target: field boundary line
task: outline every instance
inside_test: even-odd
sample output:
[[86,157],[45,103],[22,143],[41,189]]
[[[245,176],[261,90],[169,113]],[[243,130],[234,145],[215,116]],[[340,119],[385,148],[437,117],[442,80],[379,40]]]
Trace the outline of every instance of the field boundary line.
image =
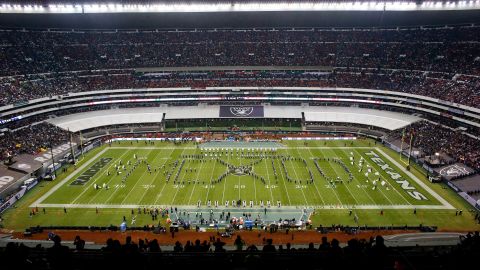
[[150,150],[163,149],[168,149],[166,150],[175,149],[198,149],[195,147],[160,147],[162,146],[156,147],[144,147],[138,146],[140,147],[128,146],[112,146],[108,148],[111,149],[135,149],[139,150],[144,149]]
[[[53,193],[56,191],[67,182],[71,180],[73,177],[77,175],[78,174],[73,172],[69,175],[63,180],[58,183],[53,187],[34,202],[30,205],[30,207],[34,207],[39,204],[41,203]],[[79,167],[76,171],[81,171],[84,169],[100,156],[104,154],[108,149],[109,148],[105,148]]]
[[[109,149],[197,149],[197,147],[162,147],[160,146],[156,147],[148,146],[144,147],[138,146],[140,147],[130,146],[110,146]],[[340,147],[342,146],[334,147],[325,147],[320,146],[316,147],[315,146],[309,147],[293,147],[287,146],[281,149],[370,149],[373,147],[371,146],[360,146],[354,147],[356,146],[346,147]],[[238,148],[231,148],[233,149],[237,149]],[[240,146],[238,149],[241,149]],[[244,148],[242,149],[246,149],[248,148]],[[254,148],[256,147],[251,147]]]
[[[290,210],[295,209],[299,210],[307,208],[307,209],[334,210],[350,209],[363,210],[403,210],[423,209],[438,210],[445,210],[450,209],[446,206],[442,205],[347,205],[339,206],[325,205],[309,206],[299,205],[297,206],[289,206],[273,207],[267,208],[271,211],[280,210]],[[92,209],[96,208],[111,209],[131,209],[147,207],[150,208],[152,207],[163,208],[171,207],[167,205],[153,205],[149,204],[137,205],[101,204],[38,204],[38,207],[53,208],[61,208],[65,207],[67,208]],[[247,207],[233,207],[228,208],[200,207],[189,205],[177,205],[178,208],[189,210],[231,209],[240,210],[247,210],[253,208]],[[255,205],[253,209],[264,209],[264,208]]]
[[329,147],[323,146],[325,147],[320,146],[316,147],[304,147],[300,146],[298,147],[286,147],[286,149],[372,149],[372,146],[349,146],[340,147],[342,146],[334,147]]

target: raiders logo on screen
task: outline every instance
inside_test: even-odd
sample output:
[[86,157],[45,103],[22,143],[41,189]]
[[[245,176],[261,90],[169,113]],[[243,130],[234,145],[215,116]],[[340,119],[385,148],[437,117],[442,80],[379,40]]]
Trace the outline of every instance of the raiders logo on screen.
[[253,107],[230,107],[230,111],[233,115],[241,117],[245,117],[251,115],[254,109]]
[[464,167],[463,167],[456,164],[442,168],[440,171],[440,175],[447,177],[456,177],[460,176],[469,174],[468,170]]

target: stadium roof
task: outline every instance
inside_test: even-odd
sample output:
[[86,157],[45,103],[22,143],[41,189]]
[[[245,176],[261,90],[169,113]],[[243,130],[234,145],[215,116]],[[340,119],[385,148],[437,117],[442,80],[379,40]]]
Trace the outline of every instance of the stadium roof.
[[[166,119],[176,120],[181,119],[212,119],[219,118],[220,106],[216,105],[208,106],[181,106],[146,108],[131,108],[115,109],[95,111],[72,114],[49,119],[48,122],[59,127],[73,132],[105,126],[138,123],[159,123],[163,121],[164,114]],[[359,108],[346,107],[286,106],[264,106],[264,118],[294,118],[301,119],[303,111],[305,116],[305,120],[311,122],[334,122],[351,123],[375,126],[390,130],[394,130],[408,125],[419,120],[419,117],[393,112],[378,110]]]

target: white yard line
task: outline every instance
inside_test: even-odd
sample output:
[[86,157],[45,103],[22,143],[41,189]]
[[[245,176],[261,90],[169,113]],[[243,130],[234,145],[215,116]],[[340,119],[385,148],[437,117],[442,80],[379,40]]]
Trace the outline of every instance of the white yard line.
[[[270,178],[268,170],[268,165],[266,161],[266,159],[264,159],[265,163],[265,167],[267,172],[267,176],[269,184],[269,188],[271,197],[271,202],[273,205],[274,201],[273,193],[272,191]],[[254,178],[254,185],[256,184]]]
[[[90,204],[97,196],[101,194],[100,192],[96,192],[98,193],[96,194],[86,203]],[[115,175],[112,175],[112,176],[105,184],[109,185],[111,181],[115,179]],[[116,163],[112,164],[111,164],[108,169],[109,169]],[[123,157],[123,156],[124,155],[120,156]],[[127,153],[129,152],[128,150]],[[113,192],[115,192],[114,190]]]
[[[153,185],[157,179],[161,171],[161,167],[159,165],[158,170],[158,171],[153,178],[149,185]],[[142,196],[139,201],[140,203],[149,191],[149,188],[147,188]],[[165,165],[170,158],[159,158],[166,160],[161,164],[162,166]],[[169,156],[173,153],[173,149],[168,155]]]
[[408,171],[404,168],[396,161],[382,150],[377,147],[375,149],[391,162],[398,168],[400,169],[408,176],[412,179],[425,190],[436,199],[445,207],[448,209],[456,209],[442,197],[439,195],[429,187],[422,181],[419,179],[412,173]]
[[[324,201],[322,196],[321,195],[317,186],[316,183],[315,179],[314,178],[313,183],[319,197],[321,200],[323,205],[325,205],[325,201]],[[315,157],[309,148],[308,150],[311,157]]]
[[[222,195],[222,202],[225,202],[224,199],[225,190],[226,186],[226,181],[227,177],[226,177],[223,179],[224,183]],[[208,201],[208,198],[207,199]]]
[[[291,204],[291,202],[290,197],[288,191],[288,189],[285,182],[286,180],[286,175],[284,178],[283,172],[283,168],[279,169],[282,179],[283,179],[282,182],[285,188],[286,193],[289,204],[290,206]],[[279,161],[277,163],[281,162],[282,161],[277,159],[279,158],[275,159],[275,161]]]
[[[103,169],[99,171],[96,176],[95,179],[90,179],[90,184],[85,188],[84,186],[84,190],[71,202],[73,204],[88,190],[96,183],[99,178],[99,176],[103,174],[105,170],[106,169]],[[122,159],[123,155],[124,156],[131,151],[125,151],[122,155],[113,162],[112,161],[110,165],[106,170],[106,171],[110,170],[110,168],[114,166],[117,161]],[[112,175],[112,180],[115,176]],[[96,195],[98,195],[97,193]]]
[[[110,195],[105,202],[105,204],[108,204],[108,200],[109,202],[113,196],[121,189],[123,188],[118,187],[117,189],[113,190],[113,191]],[[138,182],[138,178],[137,181],[134,183]],[[149,153],[152,151],[147,152]],[[134,188],[133,186],[132,189]],[[123,155],[122,156],[123,158]],[[112,178],[113,180],[113,177]]]
[[[392,185],[388,179],[385,179],[385,181],[388,181],[390,185],[399,195],[406,203],[411,205],[411,203],[398,191],[394,185]],[[367,158],[364,158],[367,164],[369,164],[373,171],[375,171],[380,173],[379,171],[375,169],[375,168],[371,162],[369,162]],[[395,204],[387,197],[389,196],[386,196],[382,190],[383,189],[378,188],[378,189],[382,194],[390,203]],[[353,150],[361,157],[363,157],[357,150]],[[358,166],[358,163],[356,163],[358,168],[360,168],[360,166]]]
[[[254,180],[253,179],[254,193],[254,197],[255,201],[254,205],[257,204],[258,204],[257,195],[256,185],[256,181]],[[253,170],[253,167],[252,168]]]
[[[222,195],[222,203],[225,203],[224,197],[225,193],[225,190],[227,179],[228,176],[223,179],[224,183]],[[228,164],[230,160],[230,156],[228,156],[227,160],[227,164]],[[208,197],[207,197],[206,201],[208,200]],[[215,159],[215,163],[217,162]],[[207,192],[207,196],[208,196],[208,194]],[[238,155],[238,152],[237,153]],[[213,175],[213,172],[212,173]]]
[[[370,199],[374,204],[377,204],[374,199],[370,196],[369,191],[360,187],[360,188]],[[394,203],[386,196],[385,195],[382,191],[382,190],[378,188],[377,190],[379,190],[384,197],[393,205]],[[357,179],[354,177],[355,180],[359,182],[358,183],[360,186],[364,184],[360,182],[360,179]],[[354,150],[354,151],[358,153],[357,150]],[[356,166],[359,168],[361,168],[358,165]],[[348,158],[348,153],[346,153],[346,154]],[[373,170],[375,170],[373,166],[372,169]],[[367,180],[371,181],[370,179]],[[409,204],[411,203],[406,202]],[[362,175],[361,173],[360,176]],[[349,162],[348,160],[347,162]],[[367,162],[368,164],[368,161]]]
[[[238,177],[238,185],[239,195],[238,200],[241,200],[241,183],[240,174]],[[242,161],[243,157],[241,157],[240,160],[240,166],[242,166]]]
[[[143,174],[139,177],[133,186],[131,190],[130,190],[122,201],[121,204],[123,204],[128,197],[129,199],[129,195],[133,192],[134,189],[139,187],[137,185],[140,180],[147,174],[148,170],[145,170]],[[156,160],[158,156],[161,152],[162,151],[158,151],[158,153],[156,153],[154,159],[153,158],[152,162],[153,164]],[[150,153],[152,152],[150,150],[146,156],[147,158]],[[148,163],[148,158],[147,161]]]
[[[213,167],[211,173],[209,182],[207,190],[205,202],[209,199],[208,198],[209,192],[212,186],[212,181],[213,175],[215,171],[217,161],[215,160],[212,161],[214,162]],[[222,196],[222,201],[223,201],[223,197]],[[208,162],[210,161],[205,161]],[[221,202],[223,203],[225,202]],[[228,159],[229,161],[229,158]]]
[[[168,183],[165,179],[165,183],[160,191],[157,195],[154,202],[154,205],[156,205],[158,200],[163,193],[163,192],[165,188],[168,184]],[[184,154],[185,149],[184,148],[180,154],[180,156]],[[172,151],[170,155],[170,158],[168,159],[171,159],[171,156],[174,151]]]
[[[172,199],[172,201],[170,205],[174,205],[174,202],[176,197],[178,193],[181,188],[180,187],[181,184],[177,184],[178,186],[178,188],[177,188],[175,193]],[[185,151],[185,148],[180,155],[180,157],[182,156]],[[182,180],[184,179],[185,175],[186,174],[184,174],[181,179]],[[182,172],[181,171],[180,169],[179,174],[180,176]],[[183,166],[181,169],[184,169]],[[195,147],[194,149],[196,149]]]
[[[78,174],[76,173],[71,173],[71,174],[67,176],[67,177],[52,188],[30,205],[30,207],[34,207],[42,202],[53,193],[58,190],[58,189]],[[108,149],[109,148],[105,148],[89,160],[83,164],[75,171],[80,172],[83,170],[99,157],[105,153]]]
[[[199,181],[199,177],[201,170],[202,172],[203,164],[207,162],[201,162],[200,167],[198,170],[195,181]],[[193,187],[192,191],[188,200],[187,205],[190,205],[191,199],[195,190],[195,187],[198,185],[200,185],[200,183],[196,184],[194,184]]]
[[[301,184],[299,182],[300,189],[302,193],[305,200],[306,205],[308,205],[308,202],[304,192]],[[291,166],[293,169],[297,180],[299,180],[301,179],[298,179],[298,175],[295,169],[295,166]]]
[[[339,195],[337,191],[335,190],[337,189],[331,188],[329,189],[332,190],[335,196],[342,207],[343,207],[344,204],[343,204],[342,200],[341,200]],[[321,156],[324,157],[323,153],[320,153]],[[323,180],[327,181],[326,179]]]
[[[358,202],[358,200],[350,190],[348,187],[348,183],[343,183],[342,186],[344,186],[350,194],[356,203],[355,205],[361,205]],[[331,165],[328,162],[328,166],[333,169],[333,170],[337,175],[338,177],[338,171],[335,167],[337,166]],[[375,201],[367,194],[367,195],[374,204],[376,205]],[[322,157],[326,157],[325,156],[322,152]]]

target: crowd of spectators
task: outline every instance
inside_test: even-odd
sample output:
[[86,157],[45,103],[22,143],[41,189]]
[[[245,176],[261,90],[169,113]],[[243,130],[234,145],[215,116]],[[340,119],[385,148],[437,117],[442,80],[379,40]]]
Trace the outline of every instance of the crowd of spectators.
[[[0,257],[4,266],[26,269],[87,269],[91,267],[107,266],[112,269],[120,268],[149,269],[157,265],[180,267],[214,264],[216,266],[240,267],[244,269],[270,267],[277,269],[290,269],[290,267],[297,267],[300,259],[304,263],[312,263],[317,267],[324,269],[338,268],[399,269],[435,269],[468,264],[480,250],[480,240],[478,232],[474,232],[461,237],[458,246],[451,246],[428,248],[421,247],[401,248],[386,247],[383,236],[372,237],[368,240],[354,238],[348,241],[346,246],[342,247],[336,238],[328,241],[327,237],[322,237],[322,242],[317,244],[311,243],[306,247],[295,247],[290,244],[276,246],[271,239],[266,239],[262,247],[246,243],[239,235],[234,243],[234,250],[226,250],[226,243],[219,238],[210,237],[210,241],[187,241],[184,245],[177,241],[173,248],[164,251],[157,240],[140,239],[136,242],[128,235],[123,245],[119,240],[108,239],[106,245],[99,250],[89,250],[85,248],[85,242],[79,237],[75,238],[73,250],[62,244],[60,236],[53,236],[53,246],[46,249],[39,244],[34,249],[21,244],[10,242],[0,253]],[[462,264],[462,258],[467,260]]]
[[69,138],[68,132],[55,126],[45,122],[35,124],[13,131],[4,131],[0,133],[0,157],[2,161],[9,155],[14,156],[20,154],[30,154],[34,155],[47,150],[52,146],[54,147],[62,143],[68,142]]
[[375,68],[394,68],[411,70],[440,71],[469,74],[479,74],[479,66],[475,61],[480,49],[479,40],[480,27],[476,26],[445,28],[383,29],[305,29],[294,31],[290,29],[265,29],[219,30],[211,29],[187,31],[180,30],[172,31],[71,31],[16,31],[6,30],[0,32],[1,54],[5,57],[1,67],[2,75],[12,75],[64,71],[121,68],[172,66],[264,66],[351,66]]
[[480,107],[480,77],[448,75],[441,73],[428,73],[416,71],[386,70],[366,70],[338,68],[328,72],[296,71],[230,71],[190,72],[136,73],[132,70],[118,70],[79,72],[74,73],[31,75],[25,76],[0,78],[0,106],[43,97],[49,97],[76,92],[111,89],[183,87],[189,88],[253,86],[254,87],[337,87],[387,90],[427,96],[474,107]]
[[[480,108],[480,26],[471,26],[380,29],[373,28],[351,29],[233,29],[175,30],[169,31],[155,30],[143,31],[131,30],[93,31],[67,30],[0,30],[0,106],[19,103],[38,98],[92,90],[157,87],[183,87],[200,88],[218,86],[258,86],[338,87],[389,90],[431,97]],[[471,138],[465,138],[452,131],[437,132],[435,127],[426,126],[419,128],[418,145],[424,144],[426,154],[442,151],[478,169],[478,148]],[[13,133],[4,133],[0,147],[2,154],[7,150],[15,153],[35,153],[46,146],[44,134],[55,134],[53,128],[38,124]],[[138,72],[138,67],[180,67],[185,66],[293,66],[318,67],[318,70],[290,71],[205,71]],[[31,117],[8,125],[11,130],[45,119],[44,115]],[[99,108],[75,108],[75,112]],[[59,111],[58,116],[73,111]]]
[[[463,131],[453,129],[426,121],[421,121],[413,124],[406,128],[405,134],[408,138],[404,140],[408,141],[409,135],[412,131],[414,135],[413,146],[421,150],[425,156],[435,155],[437,153],[444,153],[451,157],[457,162],[463,163],[478,171],[480,170],[480,140],[471,137],[461,132]],[[395,132],[396,137],[401,137],[403,130],[399,130]]]
[[[480,64],[480,26],[400,29],[304,29],[293,31],[289,29],[269,29],[170,31],[74,31],[54,31],[0,30],[0,54],[2,58],[0,65],[0,105],[12,104],[19,101],[65,93],[99,89],[147,87],[200,86],[313,86],[356,87],[392,90],[425,95],[478,107]],[[217,73],[199,77],[185,76],[182,72],[160,78],[141,79],[133,74],[133,69],[141,67],[180,67],[184,66],[315,66],[332,67],[337,71],[326,75],[304,74]],[[368,73],[359,71],[368,68]]]

